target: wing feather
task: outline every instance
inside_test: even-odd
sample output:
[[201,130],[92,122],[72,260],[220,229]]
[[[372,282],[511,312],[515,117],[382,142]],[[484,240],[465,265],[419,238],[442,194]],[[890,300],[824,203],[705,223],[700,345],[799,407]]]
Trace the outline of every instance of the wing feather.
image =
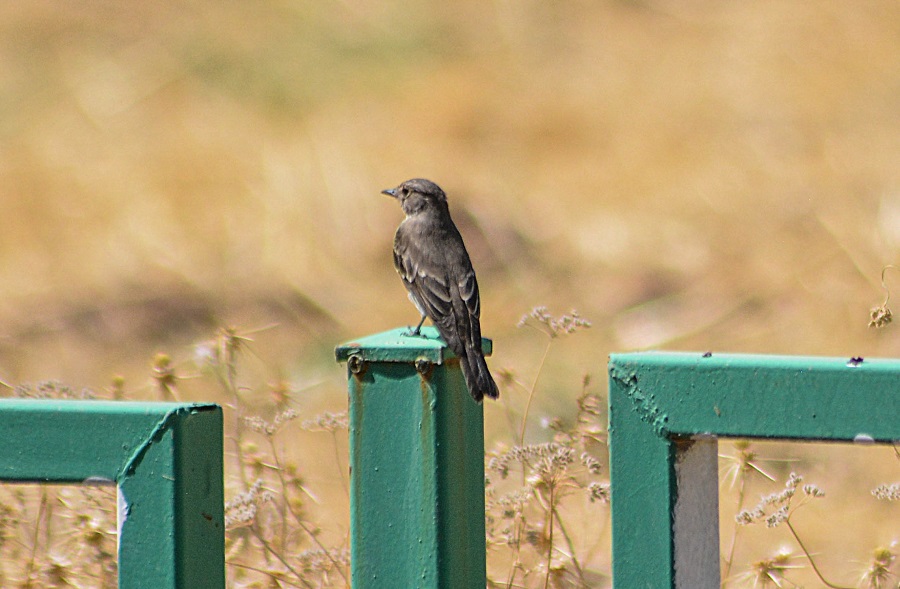
[[465,343],[476,337],[480,343],[480,300],[477,281],[461,237],[455,227],[448,228],[423,226],[409,219],[399,227],[394,243],[394,260],[395,266],[411,296],[418,302],[417,306],[430,318],[452,350],[461,358],[466,354]]

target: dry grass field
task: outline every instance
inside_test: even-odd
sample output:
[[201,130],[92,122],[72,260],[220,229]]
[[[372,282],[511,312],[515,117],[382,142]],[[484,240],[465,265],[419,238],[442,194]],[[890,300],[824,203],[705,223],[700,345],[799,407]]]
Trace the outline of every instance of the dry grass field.
[[[492,477],[496,522],[487,564],[495,587],[608,587],[610,560],[604,436],[605,362],[610,351],[664,349],[842,356],[900,357],[898,327],[868,328],[869,310],[884,301],[880,272],[900,257],[900,6],[895,0],[825,2],[618,0],[591,2],[358,1],[172,2],[22,0],[0,4],[0,378],[3,394],[201,400],[228,403],[229,587],[345,587],[348,531],[344,368],[334,363],[331,349],[341,341],[413,322],[416,314],[391,266],[390,241],[403,213],[378,191],[418,175],[442,184],[477,268],[482,291],[483,331],[496,342],[491,367],[502,382],[502,401],[485,405],[489,461],[517,447],[525,407],[533,392],[524,442],[554,455],[556,462],[513,461],[509,478]],[[734,514],[783,489],[793,471],[825,491],[789,519],[831,586],[897,589],[900,502],[875,499],[870,490],[900,481],[900,455],[892,448],[755,443],[749,449],[722,442],[722,540],[727,587],[824,587],[785,524],[769,530],[764,522],[733,529]],[[0,587],[114,587],[114,498],[105,491],[6,486],[0,492]],[[517,323],[539,304],[557,317],[575,308],[593,327],[554,339]],[[564,448],[589,452],[599,464],[569,463]],[[557,506],[545,502],[548,484],[568,489]],[[886,282],[900,298],[900,271],[887,270]]]

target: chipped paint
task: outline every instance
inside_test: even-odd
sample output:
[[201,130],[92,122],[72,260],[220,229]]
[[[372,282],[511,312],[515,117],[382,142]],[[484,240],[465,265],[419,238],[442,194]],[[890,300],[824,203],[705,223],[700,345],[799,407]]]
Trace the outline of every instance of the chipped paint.
[[633,404],[633,408],[639,415],[642,421],[648,424],[658,436],[666,436],[668,418],[658,404],[654,394],[645,392],[640,388],[636,372],[621,369],[614,365],[610,365],[610,378],[619,385]]
[[149,449],[152,445],[160,440],[171,427],[173,420],[180,415],[190,410],[190,407],[179,407],[168,412],[159,420],[155,426],[149,433],[142,443],[137,446],[122,470],[117,480],[120,484],[123,478],[131,477],[140,464]]
[[117,554],[120,547],[120,543],[123,536],[122,532],[124,524],[127,520],[131,510],[124,492],[120,486],[117,486]]

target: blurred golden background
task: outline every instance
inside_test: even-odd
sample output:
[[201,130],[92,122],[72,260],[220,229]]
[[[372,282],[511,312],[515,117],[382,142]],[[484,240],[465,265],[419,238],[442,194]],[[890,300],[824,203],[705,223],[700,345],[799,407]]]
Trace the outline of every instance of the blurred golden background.
[[[677,2],[669,0],[570,2],[293,1],[139,2],[27,0],[0,4],[0,377],[10,385],[52,378],[101,390],[119,373],[131,398],[150,397],[150,358],[161,349],[188,366],[195,345],[226,324],[257,333],[247,370],[262,380],[284,378],[305,392],[296,400],[301,412],[344,408],[344,369],[333,362],[332,348],[341,341],[411,323],[418,319],[391,265],[391,239],[403,213],[378,191],[419,175],[442,185],[473,258],[482,290],[483,332],[496,341],[491,366],[533,377],[544,344],[516,322],[536,304],[560,314],[576,308],[594,328],[555,344],[541,376],[529,439],[541,440],[540,419],[570,413],[585,372],[602,392],[608,353],[651,348],[845,356],[898,356],[897,328],[868,329],[868,309],[882,302],[881,269],[900,260],[900,10],[897,0],[849,2]],[[505,405],[486,404],[489,441],[506,433]],[[888,451],[872,461],[878,477],[898,477]],[[876,518],[897,533],[895,507]],[[522,405],[521,390],[504,389],[505,402]],[[186,380],[182,393],[188,400],[204,396]],[[900,272],[887,272],[887,284],[900,291]]]

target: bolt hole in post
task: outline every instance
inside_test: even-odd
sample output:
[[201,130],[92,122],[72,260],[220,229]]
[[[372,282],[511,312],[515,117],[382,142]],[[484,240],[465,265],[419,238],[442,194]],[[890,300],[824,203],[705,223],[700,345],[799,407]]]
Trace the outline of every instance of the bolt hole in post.
[[366,364],[362,357],[358,354],[350,355],[347,361],[348,365],[348,369],[355,375],[360,375],[364,373],[366,368]]
[[415,367],[417,372],[424,378],[429,378],[435,365],[426,358],[418,358],[415,362]]

